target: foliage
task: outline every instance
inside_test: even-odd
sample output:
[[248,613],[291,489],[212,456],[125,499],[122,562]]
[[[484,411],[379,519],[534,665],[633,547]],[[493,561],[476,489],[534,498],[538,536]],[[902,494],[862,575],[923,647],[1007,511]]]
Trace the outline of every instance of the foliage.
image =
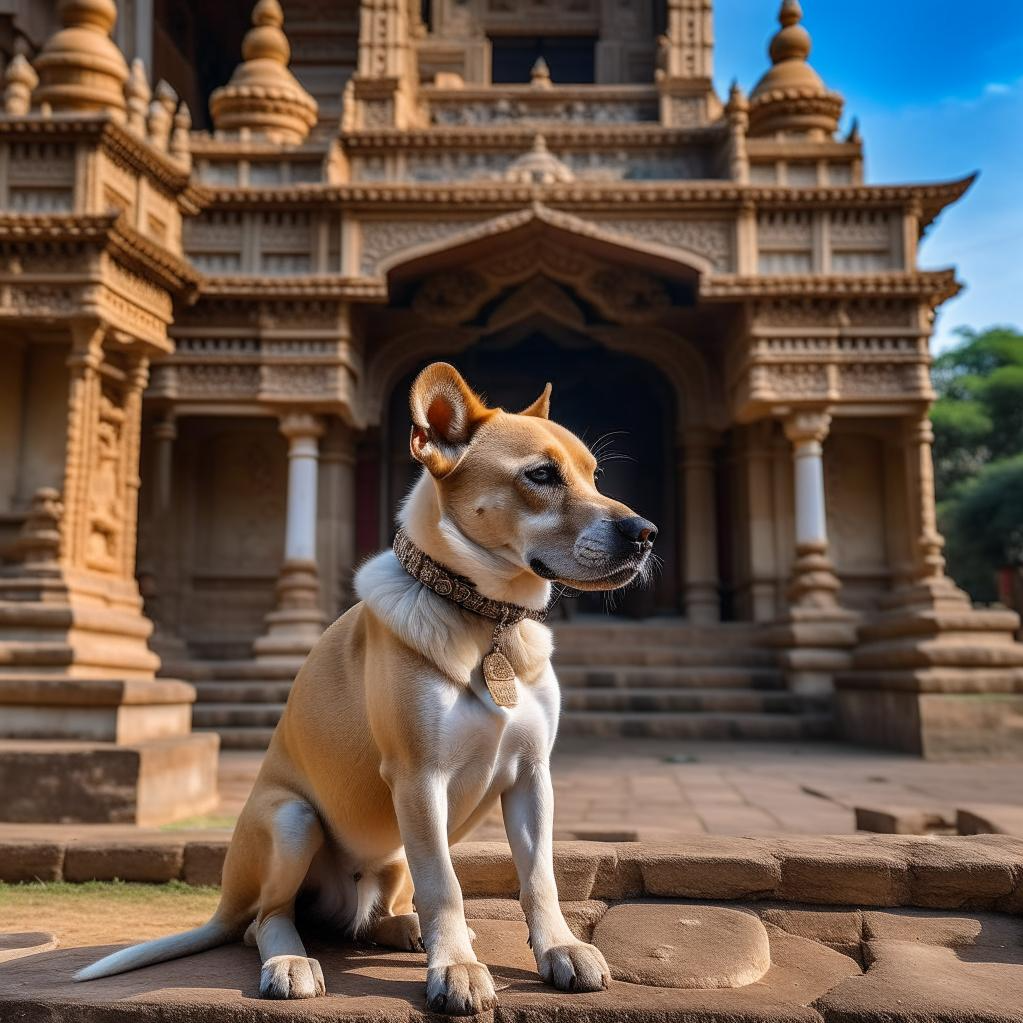
[[941,527],[946,536],[949,572],[977,600],[992,601],[996,599],[995,571],[1001,567],[1023,565],[1023,453],[985,466],[975,478],[962,485],[951,499],[940,507]]
[[960,330],[962,343],[939,357],[934,363],[933,378],[939,397],[933,409],[935,477],[942,531],[946,534],[949,573],[979,601],[996,600],[995,574],[1001,567],[1023,565],[1023,333],[1008,327],[995,327],[984,331]]
[[1009,327],[995,327],[981,332],[961,328],[962,343],[938,357],[933,367],[933,380],[939,396],[932,414],[935,436],[934,452],[936,481],[939,500],[948,499],[955,487],[975,475],[985,464],[1023,452],[1023,334]]

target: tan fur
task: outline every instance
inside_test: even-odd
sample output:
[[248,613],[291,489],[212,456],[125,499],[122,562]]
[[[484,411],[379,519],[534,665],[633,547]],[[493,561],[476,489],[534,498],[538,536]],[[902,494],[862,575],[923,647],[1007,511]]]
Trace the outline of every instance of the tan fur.
[[[480,680],[479,663],[491,644],[493,623],[463,611],[417,584],[387,551],[364,566],[356,581],[362,600],[325,631],[300,670],[247,804],[238,821],[226,861],[220,907],[206,928],[123,951],[81,972],[79,980],[103,976],[242,937],[258,945],[263,963],[260,992],[269,997],[313,997],[325,990],[319,964],[307,957],[294,923],[297,900],[348,934],[407,950],[423,945],[427,954],[427,999],[431,1008],[452,1013],[476,1012],[496,1004],[493,984],[474,954],[447,846],[468,834],[500,798],[521,884],[521,897],[539,970],[555,987],[594,991],[607,985],[609,973],[600,952],[571,935],[558,906],[552,863],[552,793],[548,764],[557,724],[559,693],[550,664],[550,630],[528,620],[506,632],[503,648],[516,673],[520,699],[515,709],[496,708]],[[531,556],[579,565],[577,584],[599,588],[619,584],[633,569],[598,564],[601,544],[629,509],[599,494],[594,485],[595,459],[575,436],[547,419],[549,388],[521,415],[486,408],[451,367],[436,363],[422,374],[412,389],[413,453],[427,467],[402,509],[402,523],[413,540],[436,560],[473,580],[485,595],[540,609],[549,599],[550,583],[530,569]],[[537,464],[556,465],[563,482],[556,488],[534,485],[522,474]]]

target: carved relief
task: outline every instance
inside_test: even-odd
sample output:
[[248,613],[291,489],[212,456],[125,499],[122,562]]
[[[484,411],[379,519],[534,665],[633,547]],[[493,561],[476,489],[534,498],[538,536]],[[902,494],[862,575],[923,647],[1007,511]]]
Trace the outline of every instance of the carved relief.
[[671,297],[662,282],[651,276],[638,271],[623,271],[612,267],[595,272],[587,282],[587,292],[607,309],[611,317],[624,323],[638,323],[650,320],[671,307]]
[[461,269],[437,274],[426,279],[419,287],[412,301],[412,310],[432,322],[450,324],[456,324],[462,322],[474,313],[487,288],[485,279],[473,270]]
[[123,400],[112,388],[105,386],[100,392],[98,416],[94,431],[92,448],[93,454],[88,476],[89,480],[87,513],[88,517],[88,531],[85,549],[86,564],[90,568],[101,571],[113,571],[117,568],[124,525],[124,492],[123,463],[126,422]]
[[727,221],[669,220],[649,218],[602,218],[593,222],[611,232],[670,247],[688,250],[706,258],[716,270],[725,271],[731,268],[733,262],[732,251],[733,225]]
[[175,366],[176,392],[181,397],[240,399],[251,399],[258,396],[260,382],[260,367],[256,365],[233,364],[189,365]]
[[378,273],[380,264],[388,257],[398,252],[457,234],[473,226],[476,222],[469,220],[368,220],[361,223],[361,252],[360,271],[367,276]]

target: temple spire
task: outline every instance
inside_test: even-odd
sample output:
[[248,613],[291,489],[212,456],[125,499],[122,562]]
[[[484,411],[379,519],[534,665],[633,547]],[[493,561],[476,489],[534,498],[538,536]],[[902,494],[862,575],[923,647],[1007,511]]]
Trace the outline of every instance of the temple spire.
[[45,44],[35,63],[40,81],[34,97],[35,104],[49,106],[53,111],[110,112],[123,120],[126,106],[124,88],[129,76],[128,67],[121,52],[109,36],[118,16],[114,0],[60,0],[58,11],[62,26]]
[[303,141],[317,121],[318,109],[316,102],[302,87],[289,70],[290,46],[283,30],[283,12],[278,0],[258,0],[252,12],[253,27],[245,36],[242,46],[243,63],[237,67],[229,83],[213,93],[209,104],[216,130],[235,131],[245,129],[281,142],[297,144]]
[[750,98],[750,135],[805,134],[831,137],[837,128],[843,104],[842,98],[836,93],[828,91],[820,77],[808,62],[812,47],[811,36],[802,23],[803,11],[799,0],[783,0],[778,17],[780,28],[771,41],[768,51],[773,65],[755,87]]

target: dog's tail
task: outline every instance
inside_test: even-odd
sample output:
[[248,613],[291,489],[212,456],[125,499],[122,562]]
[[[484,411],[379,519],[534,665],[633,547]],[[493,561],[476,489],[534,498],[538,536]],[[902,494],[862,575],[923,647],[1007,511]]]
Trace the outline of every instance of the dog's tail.
[[208,950],[239,939],[243,934],[247,921],[227,920],[218,914],[207,923],[197,928],[178,934],[152,940],[115,952],[80,970],[72,976],[75,981],[89,981],[118,974]]

